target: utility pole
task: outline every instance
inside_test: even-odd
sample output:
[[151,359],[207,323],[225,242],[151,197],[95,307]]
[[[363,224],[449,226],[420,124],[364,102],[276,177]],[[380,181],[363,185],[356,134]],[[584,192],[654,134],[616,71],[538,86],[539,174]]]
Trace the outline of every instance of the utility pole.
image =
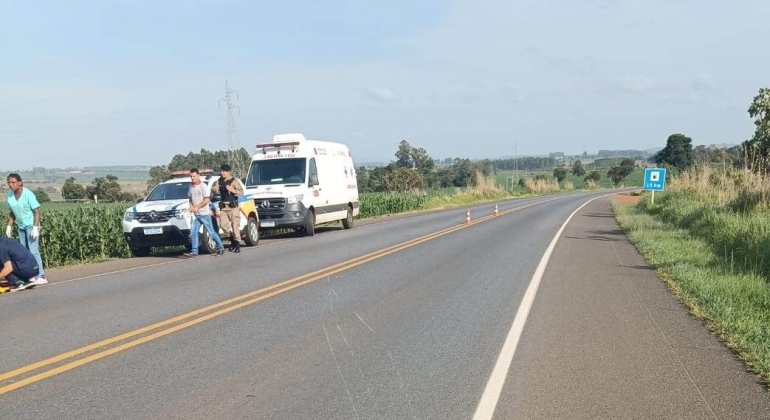
[[246,176],[247,168],[245,167],[246,163],[242,161],[239,157],[241,147],[239,142],[235,120],[235,114],[234,110],[237,109],[240,115],[240,107],[232,103],[232,94],[235,94],[236,98],[239,99],[238,92],[230,88],[226,79],[225,92],[225,96],[219,100],[220,109],[222,101],[225,101],[227,122],[227,132],[229,149],[228,152],[228,162],[232,168],[233,176],[240,178]]

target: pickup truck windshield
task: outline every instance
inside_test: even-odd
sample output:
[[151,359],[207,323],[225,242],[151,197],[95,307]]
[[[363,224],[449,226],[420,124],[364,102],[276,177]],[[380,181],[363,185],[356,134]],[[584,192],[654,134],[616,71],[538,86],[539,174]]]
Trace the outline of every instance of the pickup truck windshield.
[[192,182],[183,182],[160,184],[149,194],[145,201],[179,200],[187,199],[191,183]]
[[288,184],[301,184],[305,182],[306,176],[306,158],[289,158],[287,159],[264,160],[252,161],[246,183],[247,187],[251,187],[263,185]]

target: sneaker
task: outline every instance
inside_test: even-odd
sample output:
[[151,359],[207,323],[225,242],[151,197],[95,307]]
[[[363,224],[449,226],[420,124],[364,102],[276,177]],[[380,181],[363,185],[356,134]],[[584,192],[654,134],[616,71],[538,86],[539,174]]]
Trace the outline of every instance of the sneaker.
[[38,276],[31,278],[26,285],[26,288],[33,288],[37,286],[43,285],[48,283],[47,279],[43,276],[44,277]]
[[220,249],[222,250],[218,250],[214,256],[223,256],[224,254],[224,249]]
[[22,282],[23,283],[18,283],[10,287],[9,292],[14,292],[24,290],[27,288],[27,284]]
[[184,254],[183,252],[183,256],[189,258],[193,258],[198,256],[198,253],[189,252],[185,252]]

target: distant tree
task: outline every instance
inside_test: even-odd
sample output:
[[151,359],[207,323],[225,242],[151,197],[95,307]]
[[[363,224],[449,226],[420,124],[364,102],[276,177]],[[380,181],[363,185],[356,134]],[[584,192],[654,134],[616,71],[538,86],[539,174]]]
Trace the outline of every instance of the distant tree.
[[419,172],[413,169],[402,167],[397,167],[391,171],[384,180],[386,190],[389,191],[404,192],[423,188],[423,179]]
[[109,174],[104,178],[100,177],[93,179],[91,186],[86,187],[87,197],[89,199],[93,199],[95,195],[100,199],[105,199],[113,202],[117,202],[121,201],[122,194],[121,187],[116,176]]
[[38,188],[34,190],[33,191],[39,203],[44,203],[51,202],[50,196],[48,194],[45,190],[41,188]]
[[727,164],[732,164],[733,159],[732,158],[727,150],[728,149],[718,149],[713,151],[710,156],[710,163],[714,163],[722,165]]
[[415,167],[423,176],[431,172],[435,168],[435,164],[434,160],[430,157],[424,148],[419,147],[417,148],[413,147],[411,150],[411,158],[414,163]]
[[617,186],[629,175],[633,172],[633,166],[627,165],[621,165],[613,167],[608,171],[608,175],[613,183]]
[[154,166],[150,169],[149,174],[150,178],[147,182],[148,191],[153,188],[158,184],[166,180],[170,176],[170,172],[167,166],[163,165],[161,166]]
[[586,171],[582,164],[582,161],[578,159],[574,163],[571,170],[572,174],[578,177],[581,177],[585,175]]
[[559,166],[554,169],[553,173],[554,179],[555,177],[560,184],[566,177],[567,175],[567,168],[563,166]]
[[698,145],[693,149],[693,153],[694,163],[698,165],[705,165],[709,164],[712,160],[711,155],[712,157],[712,149],[703,145]]
[[420,174],[424,176],[433,170],[435,166],[435,162],[428,154],[425,149],[411,146],[406,140],[403,140],[399,143],[397,152],[395,154],[396,160],[394,163],[395,167],[400,168],[413,168],[419,171]]
[[360,192],[369,192],[373,191],[369,188],[369,180],[370,176],[369,172],[365,166],[360,166],[356,171],[356,177],[358,188]]
[[630,168],[632,172],[636,165],[634,160],[632,159],[622,159],[619,166]]
[[518,157],[520,158],[498,159],[492,161],[494,169],[498,171],[520,170],[529,171],[536,171],[554,167],[557,163],[556,159],[544,157]]
[[667,140],[666,146],[655,155],[655,162],[659,164],[666,164],[671,167],[676,169],[680,172],[685,170],[692,166],[694,161],[693,154],[692,139],[681,134],[672,134]]
[[395,166],[401,168],[412,168],[413,164],[411,156],[411,150],[412,148],[409,143],[405,140],[401,140],[398,145],[398,149],[395,154],[396,159]]
[[755,132],[752,138],[745,143],[746,150],[750,155],[751,162],[749,162],[753,169],[764,172],[770,172],[770,88],[762,88],[752,102],[748,110],[750,117],[755,119]]
[[488,159],[485,159],[479,163],[480,169],[481,172],[484,177],[489,177],[493,175],[494,175],[494,166],[492,162]]
[[[237,160],[245,169],[250,167],[251,158],[246,149],[242,148],[233,153],[227,150],[223,150],[212,152],[202,148],[199,153],[190,152],[186,155],[176,154],[166,168],[170,171],[185,170],[195,167],[202,169],[207,169],[218,170],[223,163],[228,163],[235,168],[236,164],[231,160]],[[233,175],[240,178],[246,176],[246,173],[240,174],[233,173]]]
[[598,183],[601,179],[601,173],[597,171],[593,171],[587,175],[584,179],[584,182],[593,181],[591,182]]
[[62,195],[65,200],[71,200],[84,199],[86,196],[86,191],[83,185],[76,183],[74,176],[66,179],[62,187]]
[[123,192],[120,196],[119,201],[124,202],[131,202],[135,201],[138,197],[137,194],[130,192]]
[[475,183],[475,176],[476,168],[470,159],[464,159],[456,158],[450,169],[452,184],[451,186],[458,187],[464,187],[473,186]]
[[377,167],[370,171],[369,178],[369,186],[371,191],[380,192],[386,191],[386,179],[391,170],[391,167]]

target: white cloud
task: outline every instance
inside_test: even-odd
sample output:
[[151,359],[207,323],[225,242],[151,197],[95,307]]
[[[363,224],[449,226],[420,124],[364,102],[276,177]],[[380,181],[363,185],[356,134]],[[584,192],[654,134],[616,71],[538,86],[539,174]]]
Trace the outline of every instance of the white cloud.
[[381,103],[396,103],[401,101],[400,96],[395,92],[387,88],[375,87],[368,87],[364,90],[367,97]]

